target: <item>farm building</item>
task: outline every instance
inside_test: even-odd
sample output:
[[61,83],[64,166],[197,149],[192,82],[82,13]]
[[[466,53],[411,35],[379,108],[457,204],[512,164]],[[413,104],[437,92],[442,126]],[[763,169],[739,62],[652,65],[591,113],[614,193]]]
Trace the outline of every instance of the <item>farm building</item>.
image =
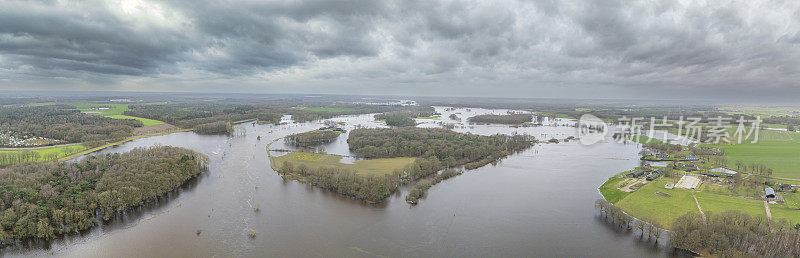
[[774,189],[770,187],[766,187],[765,190],[765,197],[768,198],[775,198],[775,193]]
[[630,177],[637,178],[643,175],[644,173],[644,171],[640,169],[638,169],[626,174]]
[[656,179],[662,175],[663,169],[660,169],[660,168],[656,170],[653,173],[649,174],[646,178],[647,181],[652,181]]
[[698,166],[696,164],[689,162],[678,162],[680,163],[675,163],[675,168],[688,171],[694,171],[698,170]]

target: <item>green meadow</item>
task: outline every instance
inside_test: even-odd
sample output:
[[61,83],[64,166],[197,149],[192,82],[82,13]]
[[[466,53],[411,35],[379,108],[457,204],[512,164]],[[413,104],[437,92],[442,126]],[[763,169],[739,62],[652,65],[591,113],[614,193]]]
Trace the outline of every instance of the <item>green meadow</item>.
[[[83,145],[79,144],[72,144],[68,145],[61,145],[48,147],[32,148],[4,148],[0,149],[0,154],[11,154],[20,152],[29,151],[35,152],[39,154],[34,162],[42,162],[50,160],[56,158],[60,158],[68,156],[75,153],[78,153],[87,149],[87,147]],[[0,164],[1,165],[11,165],[12,163],[6,164]]]
[[758,143],[753,143],[746,141],[740,144],[708,145],[702,145],[704,146],[721,148],[725,150],[725,155],[728,159],[728,166],[733,166],[738,159],[746,164],[755,163],[762,163],[774,170],[773,176],[787,178],[800,178],[800,133],[769,130],[761,130]]
[[282,166],[285,162],[289,162],[295,167],[303,165],[313,168],[325,167],[351,169],[357,173],[366,174],[384,175],[389,174],[414,162],[414,158],[408,158],[404,157],[375,159],[357,160],[350,164],[340,162],[343,156],[328,154],[322,154],[302,152],[291,152],[282,156],[272,157],[272,161],[277,166]]
[[[638,190],[619,201],[616,205],[632,216],[648,221],[656,221],[668,229],[670,228],[675,219],[689,212],[699,212],[690,191],[685,189],[664,189],[666,183],[674,183],[678,180],[663,177],[650,182]],[[665,193],[671,195],[668,197],[655,194],[657,192]]]
[[105,117],[116,119],[133,119],[138,120],[142,122],[144,126],[155,125],[161,124],[165,123],[161,121],[144,118],[131,116],[123,115],[109,115]]
[[[163,124],[165,122],[145,118],[123,115],[124,112],[130,110],[128,104],[113,104],[91,103],[86,102],[66,103],[44,102],[46,103],[37,103],[25,104],[28,106],[43,106],[61,104],[74,106],[81,112],[90,114],[103,116],[114,119],[133,119],[141,121],[144,126]],[[145,103],[148,104],[164,104],[162,103]],[[109,108],[107,109],[100,109],[102,108]]]

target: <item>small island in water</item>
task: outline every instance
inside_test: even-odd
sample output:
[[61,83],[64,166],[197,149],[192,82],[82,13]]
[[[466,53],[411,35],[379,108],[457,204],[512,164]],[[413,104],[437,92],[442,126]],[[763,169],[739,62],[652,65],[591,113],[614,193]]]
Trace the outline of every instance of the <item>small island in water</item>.
[[[342,156],[294,151],[281,156],[270,157],[274,169],[286,178],[292,179],[307,183],[370,203],[380,203],[402,184],[417,182],[418,184],[407,199],[411,203],[416,203],[430,185],[462,173],[455,168],[475,169],[531,147],[535,142],[534,137],[527,135],[500,135],[485,136],[460,133],[440,128],[395,127],[391,128],[357,129],[351,131],[347,140],[350,150],[361,159],[350,164],[341,163]],[[288,136],[293,139],[298,136]]]

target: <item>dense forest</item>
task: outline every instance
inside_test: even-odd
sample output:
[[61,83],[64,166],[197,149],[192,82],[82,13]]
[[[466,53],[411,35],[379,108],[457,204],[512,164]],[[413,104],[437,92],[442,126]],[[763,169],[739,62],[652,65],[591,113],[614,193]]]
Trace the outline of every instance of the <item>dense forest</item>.
[[510,114],[502,115],[486,114],[484,115],[479,115],[467,118],[469,122],[478,123],[485,123],[508,124],[520,124],[528,122],[532,122],[533,114]]
[[304,147],[312,146],[318,144],[330,142],[338,138],[341,132],[335,131],[331,131],[316,130],[312,131],[294,134],[289,135],[284,138],[285,142],[294,145]]
[[78,162],[56,162],[19,164],[0,170],[0,242],[7,244],[16,239],[36,238],[41,239],[51,239],[56,236],[88,229],[101,220],[109,220],[118,213],[142,204],[177,188],[206,168],[208,160],[206,156],[187,149],[167,146],[148,148],[138,148],[126,153],[89,156]]
[[351,151],[364,158],[420,157],[434,157],[440,160],[445,167],[457,166],[475,162],[486,164],[499,159],[515,152],[521,151],[532,146],[535,140],[531,135],[505,135],[499,134],[488,136],[458,133],[446,129],[432,128],[402,127],[404,128],[395,128],[356,129],[351,131],[348,140]]
[[393,192],[397,187],[399,180],[398,176],[390,175],[383,176],[359,174],[351,170],[326,167],[322,167],[314,169],[308,167],[302,164],[296,167],[290,162],[285,162],[280,169],[283,174],[301,178],[303,181],[315,186],[347,196],[373,203],[381,202]]
[[688,213],[680,217],[674,222],[670,235],[670,242],[673,247],[696,251],[710,252],[713,256],[726,257],[749,257],[754,256],[777,257],[800,257],[800,224],[793,225],[784,220],[772,222],[765,216],[752,216],[736,210],[732,210],[717,214],[706,212],[706,221],[700,214]]
[[82,142],[89,146],[97,146],[106,141],[122,139],[132,136],[134,127],[142,127],[142,122],[130,119],[115,119],[94,115],[81,113],[72,106],[64,105],[52,105],[48,106],[28,107],[10,107],[0,108],[0,130],[18,133],[26,133],[42,137],[74,143]]

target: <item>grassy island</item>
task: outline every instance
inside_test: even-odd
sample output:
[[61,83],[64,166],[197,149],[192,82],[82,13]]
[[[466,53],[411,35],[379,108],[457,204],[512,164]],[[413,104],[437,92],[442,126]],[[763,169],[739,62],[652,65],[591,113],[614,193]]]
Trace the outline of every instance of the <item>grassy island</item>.
[[[463,166],[467,169],[474,169],[496,161],[511,154],[525,149],[533,145],[533,137],[525,135],[502,135],[484,136],[459,133],[444,129],[435,128],[398,127],[394,128],[358,129],[351,131],[348,140],[351,151],[363,159],[347,164],[341,162],[342,157],[334,155],[293,152],[277,157],[271,157],[271,161],[275,169],[287,178],[309,183],[316,186],[372,203],[381,202],[395,190],[399,184],[412,182],[432,175],[445,168]],[[454,172],[449,172],[447,178],[454,176]]]

